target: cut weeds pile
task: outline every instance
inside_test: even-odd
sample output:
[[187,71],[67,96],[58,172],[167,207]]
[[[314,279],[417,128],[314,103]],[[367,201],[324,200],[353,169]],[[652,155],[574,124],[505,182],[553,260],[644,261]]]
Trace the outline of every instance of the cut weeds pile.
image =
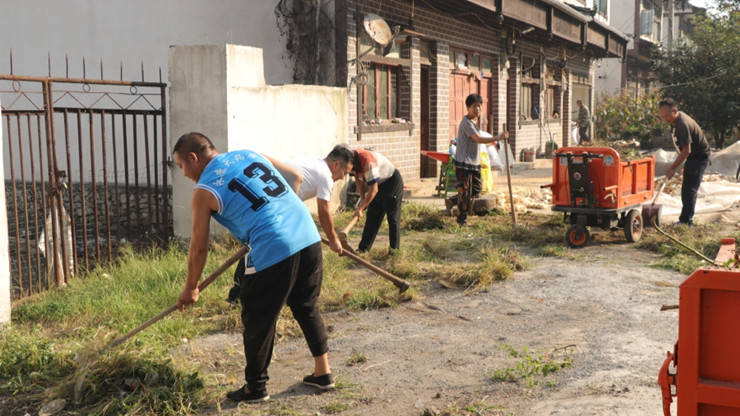
[[[0,333],[0,415],[37,414],[40,407],[54,399],[65,399],[63,414],[89,414],[172,415],[193,413],[196,409],[220,403],[227,387],[207,382],[193,362],[175,362],[169,358],[173,348],[203,334],[225,331],[240,332],[239,308],[224,302],[234,270],[228,271],[201,294],[200,301],[183,313],[175,312],[120,346],[86,363],[86,353],[97,350],[115,337],[124,334],[172,304],[181,290],[186,271],[186,252],[182,246],[174,242],[169,248],[144,251],[125,250],[117,265],[93,270],[74,279],[68,287],[25,299],[13,305],[11,326]],[[389,253],[386,240],[379,239],[367,258],[413,284],[412,290],[400,295],[393,286],[347,259],[324,250],[324,286],[320,303],[324,310],[361,310],[391,306],[422,295],[432,282],[473,291],[489,289],[495,281],[505,279],[527,266],[520,250],[528,250],[536,254],[559,254],[564,226],[559,216],[521,215],[520,220],[525,227],[511,227],[508,216],[498,213],[483,217],[471,217],[468,226],[460,227],[442,212],[421,205],[407,204],[403,207],[402,249]],[[238,248],[233,242],[213,243],[204,275],[211,272]],[[287,310],[278,322],[278,337],[300,336],[301,332]],[[74,387],[82,364],[88,364],[83,385]],[[337,215],[337,227],[341,228],[349,220],[351,212]],[[358,224],[348,238],[357,244],[363,224]]]

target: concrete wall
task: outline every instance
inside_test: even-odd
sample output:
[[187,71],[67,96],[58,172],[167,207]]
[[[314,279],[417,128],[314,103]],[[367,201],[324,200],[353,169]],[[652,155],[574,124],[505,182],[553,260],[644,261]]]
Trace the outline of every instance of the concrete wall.
[[[596,61],[594,88],[596,100],[605,95],[615,95],[621,93],[622,77],[622,61],[618,58],[607,58]],[[609,5],[610,25],[628,36],[629,40],[625,50],[634,49],[634,35],[639,32],[639,27],[635,27],[635,2],[631,0],[623,0],[621,1],[611,1]]]
[[142,77],[140,65],[143,60],[146,80],[157,80],[157,68],[162,68],[164,81],[167,82],[168,64],[166,52],[169,45],[200,44],[248,44],[264,49],[266,77],[270,84],[289,83],[292,79],[292,64],[284,58],[286,52],[285,41],[278,30],[274,10],[278,0],[220,0],[213,2],[202,0],[66,0],[26,0],[3,3],[3,11],[0,15],[0,38],[4,40],[0,56],[0,73],[9,72],[9,48],[13,49],[14,73],[26,75],[47,75],[47,51],[52,55],[52,74],[63,77],[65,69],[64,55],[68,53],[70,61],[70,76],[82,77],[82,57],[87,57],[87,76],[100,77],[99,61],[102,57],[104,64],[104,76],[109,79],[119,79],[120,73],[119,62],[124,61],[124,79],[138,80]]
[[610,58],[608,59],[602,59],[596,62],[595,69],[595,97],[597,103],[600,98],[606,95],[616,95],[620,93],[621,89],[622,64],[618,58]]
[[[190,131],[199,131],[211,138],[219,152],[249,148],[283,160],[301,157],[324,157],[334,145],[345,141],[347,104],[345,89],[341,88],[298,85],[273,86],[265,84],[261,49],[235,45],[210,45],[206,46],[175,46],[170,48],[170,129],[173,145],[179,136]],[[190,233],[190,200],[194,184],[177,171],[173,173],[173,211],[175,236],[188,237]],[[309,208],[315,208],[315,203],[308,202]]]
[[[4,192],[0,192],[0,325],[10,321],[10,296],[11,272],[10,267],[8,242],[9,240],[6,201]],[[0,130],[0,153],[4,153],[4,143],[2,140],[2,130]],[[4,169],[0,169],[0,183],[4,183]]]

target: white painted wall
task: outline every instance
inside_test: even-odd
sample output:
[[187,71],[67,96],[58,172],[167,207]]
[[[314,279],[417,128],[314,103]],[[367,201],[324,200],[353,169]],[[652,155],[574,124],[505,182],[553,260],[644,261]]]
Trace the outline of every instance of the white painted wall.
[[[257,48],[234,45],[210,45],[206,46],[175,46],[170,48],[170,128],[173,145],[179,136],[190,131],[198,131],[210,137],[219,151],[249,148],[283,160],[299,157],[324,157],[335,144],[343,142],[347,125],[346,90],[342,88],[298,85],[268,86],[262,77],[262,51]],[[194,184],[176,170],[173,174],[173,210],[175,235],[187,238],[190,234],[190,200]],[[309,208],[315,208],[315,203],[308,202]]]
[[161,66],[165,83],[168,72],[167,48],[171,45],[235,43],[252,45],[264,49],[266,81],[272,84],[290,83],[292,67],[283,57],[286,52],[284,39],[280,36],[274,12],[278,0],[64,0],[25,0],[4,2],[0,16],[0,38],[3,42],[0,52],[0,73],[9,73],[8,49],[13,48],[14,73],[26,75],[47,75],[47,52],[52,53],[52,75],[65,76],[64,55],[68,52],[70,61],[70,76],[82,77],[82,57],[87,57],[87,76],[100,77],[99,62],[102,57],[104,64],[104,76],[109,79],[120,79],[119,64],[124,61],[124,79],[138,80],[142,77],[140,65],[143,60],[146,79],[152,81],[157,80],[157,71]]
[[[9,242],[7,215],[6,201],[4,192],[0,192],[0,325],[10,322],[10,316],[11,308],[10,299],[11,271],[10,266],[8,240]],[[2,140],[2,130],[0,130],[0,153],[3,153],[4,142]],[[4,183],[4,169],[0,169],[0,183]]]
[[[86,76],[100,79],[100,60],[104,62],[103,78],[117,80],[121,77],[120,65],[123,61],[123,80],[141,80],[141,63],[147,81],[158,81],[161,67],[163,82],[168,83],[168,49],[170,45],[235,43],[252,45],[264,51],[264,70],[261,75],[269,84],[284,84],[292,81],[292,65],[286,54],[285,42],[276,26],[275,7],[279,0],[64,0],[23,0],[3,3],[0,19],[0,73],[10,73],[9,50],[13,49],[13,72],[18,75],[46,76],[48,72],[47,53],[51,54],[52,76],[65,76],[65,54],[69,55],[69,76],[75,78],[83,77],[82,58],[86,57]],[[80,170],[76,161],[79,150],[76,138],[76,122],[72,116],[70,131],[72,139],[69,145],[73,160],[71,166],[67,166],[65,154],[58,152],[60,167],[72,181],[79,182]],[[145,152],[143,144],[143,126],[138,126],[139,147],[139,170],[129,167],[128,176],[138,175],[139,183],[146,182]],[[81,125],[82,153],[90,156],[88,122],[84,115]],[[113,158],[109,155],[106,168],[109,182],[116,176],[123,178],[124,169],[121,163],[115,172]],[[94,155],[97,182],[103,179],[103,162],[99,144]],[[64,137],[64,127],[58,114],[55,126],[57,139]],[[16,175],[20,178],[20,164],[18,160],[18,143],[14,143],[16,156],[14,164]],[[90,162],[86,159],[83,174],[87,183],[91,180]],[[63,97],[56,104],[77,106],[70,97]],[[5,177],[9,176],[10,157],[4,153]],[[106,145],[109,153],[114,145],[109,131]],[[43,105],[39,94],[28,94],[39,105]],[[89,100],[81,99],[88,104],[100,97],[91,93]],[[27,178],[31,177],[30,166],[27,162],[24,172]],[[147,108],[146,103],[140,101],[131,108]],[[7,103],[16,96],[0,93]],[[97,116],[94,121],[95,132],[101,131]],[[133,127],[129,125],[129,147],[131,144]],[[24,88],[38,89],[38,85],[24,84]],[[118,120],[119,148],[122,123]],[[9,90],[10,82],[5,82],[0,87]],[[124,105],[132,100],[118,97]],[[150,98],[155,106],[159,105],[158,98]],[[38,178],[41,164],[37,164],[35,173]],[[64,84],[55,84],[54,89],[62,89]],[[111,104],[103,98],[101,105]],[[103,89],[92,85],[92,91]],[[24,153],[30,154],[25,144]],[[107,131],[112,124],[107,121]],[[35,137],[35,125],[31,126]]]

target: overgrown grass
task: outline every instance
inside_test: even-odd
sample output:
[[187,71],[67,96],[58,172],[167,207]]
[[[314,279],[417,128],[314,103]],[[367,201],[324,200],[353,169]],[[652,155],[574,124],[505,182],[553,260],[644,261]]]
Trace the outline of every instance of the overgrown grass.
[[509,356],[518,359],[514,366],[501,369],[495,370],[491,376],[491,380],[495,382],[516,382],[523,379],[528,387],[532,387],[539,384],[541,377],[545,377],[560,370],[571,366],[573,362],[572,358],[566,355],[561,359],[556,359],[555,354],[558,350],[554,351],[549,354],[537,354],[530,351],[526,345],[522,347],[522,351],[520,352],[510,345],[504,343],[501,348],[508,352]]
[[[138,253],[126,248],[117,265],[107,268],[100,268],[73,280],[63,289],[50,291],[14,304],[12,312],[12,327],[0,334],[0,391],[12,395],[11,403],[42,403],[53,398],[64,398],[67,402],[67,410],[74,409],[82,414],[187,414],[204,401],[203,382],[194,371],[164,358],[169,350],[183,339],[214,330],[227,330],[235,327],[238,315],[232,306],[222,301],[231,280],[230,270],[202,294],[200,301],[185,313],[175,312],[113,351],[99,355],[95,352],[115,337],[129,331],[175,302],[185,278],[186,253],[176,243],[166,249],[152,249]],[[236,249],[233,244],[215,244],[204,274],[208,274]]]
[[[660,254],[661,258],[653,265],[657,267],[675,270],[685,274],[691,273],[698,268],[708,264],[694,253],[687,250],[656,231],[643,234],[642,238],[635,246]],[[740,240],[740,232],[736,231],[728,232],[724,230],[718,224],[703,224],[690,227],[683,225],[675,225],[664,227],[665,231],[690,247],[692,247],[710,259],[714,259],[718,253],[722,238],[731,237]]]
[[[219,387],[205,385],[194,362],[174,362],[164,358],[186,338],[194,338],[210,332],[240,330],[239,308],[223,301],[232,283],[233,267],[201,294],[199,301],[184,313],[175,312],[109,353],[97,356],[93,353],[114,338],[127,332],[174,303],[185,280],[187,261],[186,248],[174,242],[168,248],[137,251],[126,247],[117,264],[97,269],[76,278],[66,287],[16,302],[12,311],[12,327],[0,333],[0,393],[11,398],[0,402],[0,414],[7,406],[39,404],[54,398],[67,399],[66,410],[82,414],[181,415],[196,412],[201,406],[213,404],[222,392]],[[402,249],[390,251],[379,244],[364,257],[412,283],[412,288],[402,295],[387,281],[329,250],[324,250],[324,281],[320,303],[323,310],[360,310],[390,307],[418,296],[426,282],[443,279],[468,290],[483,290],[527,266],[517,247],[526,245],[553,244],[554,234],[561,241],[562,222],[545,217],[520,217],[540,229],[534,231],[510,226],[506,216],[471,217],[469,227],[461,228],[442,212],[422,205],[404,204]],[[238,248],[233,241],[213,243],[204,276],[210,273]],[[278,335],[300,336],[301,330],[284,310],[278,322]],[[336,227],[344,227],[353,213],[346,211],[336,216]],[[363,221],[350,234],[358,240]],[[293,409],[280,409],[278,414],[292,414]],[[324,412],[335,411],[330,403]]]

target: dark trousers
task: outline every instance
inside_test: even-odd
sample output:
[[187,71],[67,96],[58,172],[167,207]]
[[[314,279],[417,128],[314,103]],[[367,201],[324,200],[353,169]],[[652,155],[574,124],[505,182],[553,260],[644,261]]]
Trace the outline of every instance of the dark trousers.
[[680,222],[687,223],[691,223],[694,214],[697,195],[702,179],[703,174],[708,164],[708,158],[703,158],[697,159],[689,158],[684,165],[683,179],[681,192],[682,204],[682,210],[679,219]]
[[403,193],[403,181],[399,171],[395,170],[392,176],[384,182],[378,186],[378,192],[367,208],[366,220],[358,250],[363,251],[369,250],[372,246],[376,237],[384,216],[387,216],[389,228],[389,233],[390,247],[393,249],[398,249],[400,245],[400,224],[401,208]]
[[578,128],[579,140],[579,144],[585,141],[586,142],[590,141],[590,127],[587,127],[583,126],[585,127],[580,127]]
[[458,221],[464,221],[471,208],[472,200],[478,196],[482,188],[482,183],[480,171],[465,169],[456,165],[455,169],[457,182],[457,191]]
[[272,356],[276,323],[282,307],[287,303],[303,332],[312,355],[316,357],[328,352],[327,336],[324,324],[317,305],[322,283],[322,255],[320,243],[316,243],[272,266],[255,274],[243,276],[241,280],[241,290],[242,320],[244,327],[243,340],[246,360],[245,377],[250,391],[263,391],[269,378],[267,370]]

